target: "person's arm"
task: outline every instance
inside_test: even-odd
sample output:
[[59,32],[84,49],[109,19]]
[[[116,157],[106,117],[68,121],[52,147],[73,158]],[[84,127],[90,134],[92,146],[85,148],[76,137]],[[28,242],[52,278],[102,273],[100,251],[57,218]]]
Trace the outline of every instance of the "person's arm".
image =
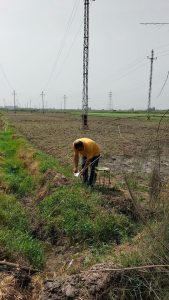
[[78,152],[74,152],[74,173],[77,173],[78,171],[79,155],[79,153]]

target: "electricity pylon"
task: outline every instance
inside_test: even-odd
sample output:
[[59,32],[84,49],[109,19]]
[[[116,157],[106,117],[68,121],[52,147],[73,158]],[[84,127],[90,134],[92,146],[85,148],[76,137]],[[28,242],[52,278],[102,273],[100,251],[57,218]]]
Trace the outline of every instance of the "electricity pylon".
[[[89,0],[84,0],[84,35],[83,54],[83,85],[82,104],[82,129],[88,129],[88,74],[89,56]],[[92,0],[94,1],[96,0]]]

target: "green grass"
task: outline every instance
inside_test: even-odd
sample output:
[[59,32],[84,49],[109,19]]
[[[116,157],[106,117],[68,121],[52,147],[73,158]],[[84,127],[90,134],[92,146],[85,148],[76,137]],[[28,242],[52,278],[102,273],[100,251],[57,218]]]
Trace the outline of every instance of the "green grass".
[[119,243],[130,235],[133,231],[133,227],[128,218],[120,214],[107,212],[101,205],[101,199],[98,193],[94,192],[91,193],[81,186],[75,185],[58,188],[54,194],[44,199],[39,207],[40,213],[45,219],[46,229],[48,233],[54,226],[60,235],[67,235],[73,241],[92,243],[99,242],[108,242],[113,240]]
[[18,154],[21,149],[27,149],[26,141],[22,138],[15,138],[14,134],[12,130],[0,131],[0,152],[1,156],[0,165],[0,183],[5,186],[8,194],[3,193],[0,196],[0,253],[2,253],[2,259],[7,257],[16,259],[21,257],[28,262],[34,267],[41,268],[44,264],[45,257],[43,247],[40,242],[35,239],[31,236],[31,226],[29,218],[25,211],[20,199],[28,195],[32,195],[35,190],[37,182],[37,179],[30,175],[24,166],[22,160],[18,158]]
[[149,192],[149,188],[150,174],[149,176],[142,173],[138,171],[136,172],[132,172],[128,174],[127,175],[127,181],[129,186],[132,191],[136,191],[148,193]]
[[20,197],[22,197],[32,193],[37,183],[35,178],[32,177],[25,168],[23,163],[21,159],[18,158],[18,153],[21,148],[26,148],[26,141],[23,140],[25,139],[19,138],[15,139],[12,131],[1,131],[0,134],[0,151],[2,159],[1,158],[0,165],[0,172],[1,170],[0,180],[1,182],[5,182],[8,187],[9,191],[16,194]]
[[15,229],[14,228],[24,231],[28,231],[30,225],[25,212],[22,205],[21,204],[12,194],[12,196],[10,195],[1,194],[0,197],[0,226],[5,226],[11,229]]
[[40,242],[34,239],[28,232],[24,232],[19,230],[15,228],[11,230],[5,227],[0,227],[0,246],[1,250],[3,247],[3,256],[4,260],[7,257],[21,259],[21,258],[25,260],[31,264],[34,267],[41,269],[45,263],[45,259],[43,247]]
[[[94,191],[91,192],[80,184],[75,184],[72,179],[72,183],[67,186],[55,187],[49,191],[53,193],[44,199],[39,205],[36,217],[42,221],[42,231],[46,231],[45,236],[50,238],[54,232],[54,239],[60,240],[64,237],[69,238],[72,244],[76,243],[79,244],[79,248],[84,248],[87,254],[83,266],[88,267],[97,262],[103,262],[108,261],[125,267],[132,266],[137,266],[147,264],[168,264],[169,258],[168,253],[169,233],[169,229],[168,199],[166,199],[167,206],[163,213],[161,211],[162,205],[158,207],[157,216],[152,215],[151,220],[147,218],[147,224],[142,224],[137,221],[133,224],[128,217],[115,211],[104,208],[102,204],[104,200],[98,192]],[[64,168],[53,158],[39,151],[35,153],[34,157],[39,163],[40,178],[30,175],[23,162],[18,155],[20,149],[27,149],[27,145],[25,140],[14,134],[12,130],[0,131],[0,182],[7,187],[7,193],[13,193],[13,195],[4,194],[0,195],[0,259],[7,259],[17,261],[18,258],[26,263],[38,268],[43,268],[45,261],[44,247],[42,243],[32,237],[30,219],[23,206],[22,201],[25,196],[33,197],[38,189],[38,184],[44,177],[44,173],[51,169],[70,177],[70,170]],[[164,274],[152,270],[146,273],[133,272],[125,273],[115,276],[115,284],[112,283],[112,299],[153,299],[157,295],[156,299],[168,299],[168,282]],[[148,192],[148,188],[143,184],[148,181],[139,172],[128,175],[128,181],[131,190],[136,191]],[[143,122],[145,119],[144,113],[127,113],[93,112],[94,116],[123,117],[140,118]],[[152,115],[152,121],[159,121],[160,113]],[[128,242],[125,250],[125,243],[122,247],[116,245],[127,241]],[[133,235],[140,232],[136,239],[132,240]],[[119,292],[118,297],[116,292]]]
[[14,258],[21,257],[31,263],[33,267],[41,268],[43,266],[45,258],[44,257],[44,251],[42,246],[40,242],[32,238],[30,230],[30,222],[22,204],[13,196],[9,195],[1,194],[0,197],[0,249],[3,249],[3,258],[11,257]]
[[111,117],[116,118],[120,117],[121,118],[130,118],[141,117],[146,118],[146,115],[143,113],[137,113],[121,112],[91,112],[90,111],[89,116],[107,117]]
[[3,177],[7,184],[8,184],[10,192],[15,193],[20,197],[25,196],[32,193],[36,185],[36,180],[32,176],[28,174],[27,170],[25,170],[22,162],[16,158],[11,158],[13,159],[9,159],[4,162],[3,169],[4,172]]
[[[136,111],[132,112],[128,111],[117,111],[99,110],[93,110],[88,113],[89,117],[100,117],[119,118],[127,118],[134,119],[138,118],[140,120],[147,121],[147,111]],[[150,115],[151,120],[147,122],[155,121],[159,121],[165,111],[157,111],[155,112],[151,112]],[[71,114],[77,115],[81,115],[81,111],[72,111]],[[168,118],[169,114],[166,114],[165,119]]]
[[48,154],[41,152],[43,151],[37,151],[34,156],[34,159],[38,160],[40,164],[39,167],[39,169],[41,173],[45,173],[46,171],[50,169],[54,169],[58,172],[68,177],[70,177],[72,172],[71,172],[69,168],[62,167],[59,161],[51,156],[47,155]]
[[[34,159],[38,161],[39,170],[41,175],[35,176],[30,175],[26,168],[23,160],[19,157],[18,153],[28,148],[27,142],[18,136],[14,135],[13,131],[0,131],[0,151],[1,155],[0,168],[1,173],[0,178],[0,182],[6,185],[8,193],[14,195],[4,195],[0,196],[0,249],[3,248],[5,253],[12,257],[20,256],[29,261],[33,266],[42,267],[44,260],[43,248],[41,244],[31,236],[31,226],[28,215],[26,214],[23,206],[20,202],[24,196],[35,197],[39,181],[43,178],[43,174],[50,169],[54,170],[66,176],[71,176],[70,170],[62,167],[57,160],[39,151],[34,153]],[[77,242],[91,244],[105,243],[109,244],[112,240],[119,244],[133,234],[133,226],[127,217],[117,213],[106,211],[101,205],[101,196],[96,192],[91,192],[81,185],[72,183],[68,186],[63,186],[52,189],[52,194],[44,199],[39,206],[39,212],[37,212],[37,219],[42,221],[47,235],[51,233],[53,229],[58,233],[59,240],[64,236],[69,237],[72,243]]]

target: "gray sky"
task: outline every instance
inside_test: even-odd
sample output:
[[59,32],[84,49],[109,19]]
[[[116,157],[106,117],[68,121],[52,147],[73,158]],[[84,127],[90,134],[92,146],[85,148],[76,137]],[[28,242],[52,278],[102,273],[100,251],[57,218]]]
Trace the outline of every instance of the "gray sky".
[[[0,0],[0,105],[13,105],[13,99],[12,92],[15,88],[17,94],[16,98],[17,104],[26,106],[31,100],[31,105],[38,107],[42,104],[40,94],[44,89],[46,106],[60,108],[63,103],[63,95],[67,94],[67,108],[82,108],[82,95],[83,41],[83,22],[84,0]],[[115,109],[131,108],[142,109],[147,108],[148,91],[150,68],[150,61],[146,57],[151,55],[151,50],[154,49],[155,54],[158,58],[154,63],[152,105],[158,108],[168,108],[169,86],[169,79],[161,95],[157,97],[165,81],[169,68],[169,25],[164,26],[151,26],[140,25],[140,22],[169,22],[169,0],[97,0],[90,3],[90,38],[89,61],[89,104],[92,108],[107,109],[109,101],[108,96],[109,91],[112,91],[113,105]]]

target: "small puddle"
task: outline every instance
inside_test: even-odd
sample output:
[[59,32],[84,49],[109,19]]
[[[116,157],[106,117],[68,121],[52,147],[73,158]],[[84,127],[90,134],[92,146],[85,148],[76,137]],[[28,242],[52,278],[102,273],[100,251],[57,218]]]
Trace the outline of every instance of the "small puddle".
[[[120,172],[129,173],[138,171],[143,172],[149,174],[151,173],[155,165],[155,159],[154,157],[142,158],[137,158],[121,156],[113,156],[110,160],[106,162],[106,166],[107,166],[112,170],[116,172]],[[169,175],[169,158],[165,157],[161,157],[160,170],[161,174],[166,176]]]

